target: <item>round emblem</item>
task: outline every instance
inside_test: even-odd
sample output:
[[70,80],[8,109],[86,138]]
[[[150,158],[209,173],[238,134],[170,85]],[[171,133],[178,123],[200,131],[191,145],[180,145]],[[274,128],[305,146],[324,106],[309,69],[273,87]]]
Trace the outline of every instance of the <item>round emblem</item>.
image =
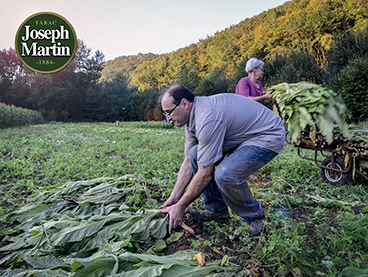
[[63,17],[55,13],[49,12],[41,12],[28,17],[19,27],[16,35],[15,42],[16,51],[19,57],[25,66],[34,71],[42,73],[51,73],[56,72],[62,69],[73,59],[77,46],[77,38],[74,30],[71,24]]

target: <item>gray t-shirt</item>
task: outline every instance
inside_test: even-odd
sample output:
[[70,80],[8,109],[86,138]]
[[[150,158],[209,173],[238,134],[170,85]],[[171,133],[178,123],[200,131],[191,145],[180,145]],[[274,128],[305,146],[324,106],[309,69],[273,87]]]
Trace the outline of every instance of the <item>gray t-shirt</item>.
[[224,93],[206,97],[195,97],[192,108],[189,122],[185,127],[186,140],[185,145],[185,153],[187,156],[189,151],[193,146],[198,144],[198,151],[197,156],[199,168],[207,167],[217,162],[227,153],[247,145],[253,145],[262,147],[278,153],[282,153],[285,142],[285,130],[281,118],[272,111],[263,105],[251,99],[240,95]]

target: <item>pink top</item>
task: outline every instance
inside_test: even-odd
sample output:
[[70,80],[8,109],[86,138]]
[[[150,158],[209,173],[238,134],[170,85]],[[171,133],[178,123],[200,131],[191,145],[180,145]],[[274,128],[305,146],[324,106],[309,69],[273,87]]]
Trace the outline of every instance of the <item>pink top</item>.
[[259,89],[255,87],[255,86],[248,77],[241,78],[237,85],[235,94],[243,95],[244,96],[249,97],[249,96],[253,97],[262,96],[262,92],[263,86],[261,82],[257,80],[258,86],[259,84]]

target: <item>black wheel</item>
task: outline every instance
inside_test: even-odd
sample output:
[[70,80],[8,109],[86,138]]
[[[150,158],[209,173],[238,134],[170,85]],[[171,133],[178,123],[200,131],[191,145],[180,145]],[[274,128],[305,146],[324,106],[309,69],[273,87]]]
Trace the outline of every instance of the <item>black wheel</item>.
[[[324,182],[332,184],[338,186],[347,184],[351,179],[352,177],[352,170],[349,170],[346,174],[327,169],[321,167],[320,172],[321,176]],[[334,161],[334,166],[333,168],[340,170],[344,170],[346,169],[344,159],[340,156],[335,156]],[[331,157],[327,157],[322,163],[321,165],[330,168],[332,168]]]

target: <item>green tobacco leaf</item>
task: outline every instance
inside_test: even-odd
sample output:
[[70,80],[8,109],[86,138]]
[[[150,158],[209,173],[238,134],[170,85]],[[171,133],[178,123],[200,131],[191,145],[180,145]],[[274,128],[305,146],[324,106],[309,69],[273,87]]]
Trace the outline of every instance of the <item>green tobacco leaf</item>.
[[40,226],[39,226],[32,228],[33,231],[37,231],[42,232],[43,228],[47,230],[52,229],[60,230],[63,229],[73,227],[79,225],[81,221],[78,218],[72,217],[68,215],[63,215],[56,220],[50,220],[42,224],[44,225]]
[[53,256],[47,256],[43,257],[37,257],[39,258],[31,257],[27,257],[26,256],[25,261],[34,268],[37,269],[46,269],[65,268],[70,269],[70,266],[66,264],[60,259]]
[[12,251],[27,247],[28,247],[23,240],[18,240],[14,242],[6,245],[0,248],[0,251],[4,252],[8,251]]
[[[114,277],[153,277],[160,276],[173,277],[171,276],[180,277],[201,277],[209,275],[207,274],[218,272],[216,271],[222,269],[218,266],[214,266],[194,267],[166,264],[168,265],[153,265],[145,267],[141,267],[136,270],[132,270],[127,272],[124,272],[114,275]],[[113,277],[112,276],[106,276],[108,277]],[[225,276],[224,274],[220,276]],[[233,274],[229,276],[234,276]]]
[[79,269],[84,267],[84,265],[78,261],[74,261],[72,264],[71,269],[71,273],[73,273]]
[[330,119],[334,121],[336,124],[340,124],[342,120],[341,116],[338,112],[336,108],[331,104],[329,104],[326,108],[326,113]]
[[73,277],[96,277],[107,276],[111,274],[113,270],[116,260],[112,257],[101,257],[103,258],[98,258],[88,263],[82,268],[76,271]]
[[83,188],[89,188],[94,187],[99,184],[107,182],[116,181],[112,178],[96,178],[96,179],[85,181],[70,182],[66,183],[58,189],[58,193],[55,195],[60,195],[58,196],[65,195],[75,195],[76,193],[77,192],[81,190],[86,190]]
[[14,234],[16,231],[10,227],[6,228],[0,229],[0,238],[8,235]]
[[281,116],[285,125],[287,125],[288,131],[292,141],[296,143],[301,130],[302,131],[310,131],[307,129],[315,124],[316,128],[328,143],[331,144],[333,140],[333,124],[337,123],[345,137],[350,138],[348,127],[346,120],[347,116],[346,111],[346,107],[341,97],[331,90],[309,82],[301,82],[293,84],[287,84],[283,83],[270,88],[275,90],[272,94],[276,96],[276,102],[280,108]]
[[126,253],[124,253],[118,256],[119,260],[119,263],[124,262],[133,262],[134,260],[134,264],[137,264],[143,261],[160,264],[167,264],[188,265],[194,265],[198,264],[194,262],[190,262],[189,259],[193,258],[195,252],[191,251],[189,252],[179,252],[175,254],[177,255],[162,256],[158,256],[146,254]]
[[147,241],[150,237],[150,231],[148,227],[150,222],[156,215],[157,214],[140,214],[142,215],[137,215],[133,216],[125,221],[120,228],[116,231],[116,235],[121,238],[126,238],[130,235],[132,235],[134,239],[142,241]]
[[314,94],[310,94],[310,97],[309,98],[304,100],[303,104],[309,107],[310,106],[314,106],[318,103],[322,101],[321,100],[320,96],[315,96]]
[[8,220],[13,221],[17,221],[22,222],[30,220],[35,221],[38,219],[47,218],[50,214],[54,212],[53,208],[49,205],[43,204],[32,204],[24,207],[10,214],[5,218]]
[[72,242],[80,241],[85,238],[97,233],[105,225],[106,221],[89,222],[87,221],[88,222],[83,222],[79,225],[75,227],[63,229],[59,232],[54,235],[53,234],[52,241],[53,241],[55,245],[61,245],[65,243]]
[[84,195],[98,195],[105,192],[114,193],[120,193],[121,191],[121,189],[117,188],[115,182],[116,184],[116,180],[112,179],[107,182],[104,182],[96,186],[91,186],[91,188],[84,192]]
[[29,255],[31,253],[31,249],[28,249],[24,250],[20,250],[12,252],[8,255],[4,257],[0,260],[0,265],[8,265],[16,260],[21,258],[21,257]]
[[154,276],[183,276],[202,277],[212,272],[216,272],[218,270],[222,271],[225,270],[217,265],[203,266],[198,266],[198,263],[191,261],[195,252],[191,251],[179,251],[174,255],[166,256],[166,257],[142,254],[125,253],[119,256],[118,255],[119,264],[134,263],[136,270],[132,270],[132,268],[127,267],[128,270],[114,275],[114,277],[139,276],[145,276],[149,277]]
[[318,123],[319,130],[321,133],[326,139],[329,144],[333,142],[333,133],[334,125],[332,121],[322,116],[319,116],[318,119],[319,119],[317,123]]
[[33,230],[32,229],[31,234],[32,237],[37,235],[42,231],[37,231]]
[[202,277],[214,272],[217,272],[217,270],[221,270],[221,266],[203,266],[191,267],[175,265],[176,266],[171,267],[170,270],[163,271],[162,275],[159,276],[166,277],[173,277],[171,276],[180,277]]
[[107,204],[115,203],[125,196],[122,194],[110,194],[107,192],[103,193],[105,194],[99,195],[95,195],[87,196],[89,195],[84,196],[84,195],[78,198],[75,198],[73,201],[79,204],[84,203],[104,204],[109,205]]
[[61,269],[53,270],[29,270],[21,269],[17,269],[15,270],[11,270],[7,271],[5,277],[57,277],[69,277],[70,275],[68,272]]
[[[118,228],[117,226],[119,226],[120,225],[116,224],[112,226],[110,226],[101,230],[90,240],[88,242],[83,248],[83,250],[85,250],[94,249],[99,247],[105,243],[106,243],[106,241],[114,235],[114,230]],[[115,228],[114,228],[115,226],[117,227]]]
[[[4,265],[9,265],[15,261],[25,259],[27,263],[38,269],[44,269],[48,275],[55,272],[57,267],[70,269],[75,276],[104,276],[122,274],[133,274],[128,276],[154,276],[175,268],[174,274],[196,270],[197,262],[191,260],[194,254],[187,252],[164,257],[127,253],[117,256],[111,255],[122,250],[121,244],[131,242],[130,247],[140,247],[139,242],[146,242],[156,238],[156,251],[162,250],[167,245],[163,238],[167,235],[168,215],[161,214],[159,210],[141,210],[136,213],[129,212],[127,206],[124,211],[117,212],[117,208],[121,209],[121,195],[114,195],[117,190],[109,185],[125,185],[124,181],[115,181],[109,179],[110,184],[95,180],[82,182],[77,182],[77,189],[72,189],[72,183],[53,188],[57,191],[43,191],[37,199],[49,199],[47,205],[30,205],[15,212],[11,216],[18,219],[23,218],[28,221],[22,224],[23,227],[37,225],[32,228],[26,229],[18,236],[12,238],[13,242],[0,249],[2,251],[13,251],[0,261]],[[72,197],[67,195],[60,197],[66,191],[81,191],[86,189],[90,193]],[[61,260],[51,255],[51,253],[55,255],[70,255],[66,253],[73,253],[73,257],[67,256]],[[118,189],[122,194],[135,191],[128,189]],[[41,270],[33,271],[34,276],[42,276]],[[100,188],[92,190],[89,185],[96,184]],[[97,249],[101,249],[92,256],[87,256]],[[103,193],[96,198],[92,193]],[[41,256],[48,252],[51,256]],[[175,236],[171,236],[171,240],[175,241]],[[31,215],[31,218],[26,219],[26,215]],[[175,269],[178,265],[182,269]],[[176,239],[182,237],[177,235]],[[92,198],[95,203],[91,202]]]
[[163,238],[165,237],[167,233],[168,219],[168,213],[166,216],[160,219],[153,219],[150,223],[149,227],[151,234],[152,237],[155,238]]
[[166,238],[166,242],[169,244],[177,241],[184,235],[184,232],[176,232],[172,234],[171,234],[169,238],[167,240]]
[[157,252],[162,251],[167,246],[165,241],[162,239],[158,239],[155,241],[155,245],[154,250]]
[[316,130],[315,125],[312,125],[309,136],[313,143],[314,141],[315,143],[317,132],[316,134]]
[[151,277],[162,276],[163,272],[168,269],[170,269],[173,265],[167,264],[169,265],[154,265],[145,267],[141,267],[136,270],[132,270],[125,272],[119,273],[112,276],[112,275],[106,277]]
[[347,122],[345,121],[345,117],[339,113],[336,107],[331,104],[326,108],[326,115],[337,124],[342,132],[345,136],[345,137],[350,138],[351,136]]
[[313,126],[314,121],[313,121],[312,117],[308,111],[305,107],[299,107],[298,111],[299,111],[300,116],[299,120],[300,122],[300,126],[303,131],[306,127],[307,126]]
[[298,141],[298,137],[300,133],[299,121],[299,117],[297,113],[294,113],[291,118],[290,118],[288,122],[288,126],[289,136],[290,136],[292,141],[296,142]]
[[[106,220],[110,225],[106,224],[86,245],[83,249],[92,249],[98,247],[103,244],[107,242],[105,241],[107,240],[115,235],[116,230],[120,229],[127,225],[127,221],[131,216],[124,214],[119,213],[121,214],[112,214],[108,216],[105,216],[101,217],[101,220]],[[95,218],[96,222],[99,219]],[[111,223],[111,222],[116,222],[112,224]]]
[[105,213],[104,214],[106,215],[111,213],[112,211],[117,210],[119,209],[120,205],[121,204],[114,203],[112,204],[107,205],[105,209]]
[[277,95],[278,92],[285,92],[287,88],[287,83],[281,83],[270,87],[271,90],[274,90],[273,95]]

